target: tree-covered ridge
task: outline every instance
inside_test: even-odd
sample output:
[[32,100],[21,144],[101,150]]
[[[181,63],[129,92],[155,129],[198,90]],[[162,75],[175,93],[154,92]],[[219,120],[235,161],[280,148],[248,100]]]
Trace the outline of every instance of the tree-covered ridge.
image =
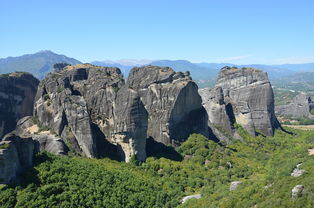
[[[313,207],[314,181],[314,158],[308,154],[308,150],[314,146],[314,132],[293,130],[290,134],[280,131],[276,131],[275,137],[265,137],[261,135],[254,138],[248,135],[241,127],[237,127],[245,141],[227,145],[214,143],[200,135],[194,134],[176,150],[182,155],[184,161],[174,161],[164,158],[157,158],[149,157],[146,162],[140,163],[135,160],[128,164],[105,159],[100,160],[75,157],[54,156],[49,154],[43,153],[36,157],[37,162],[35,166],[24,175],[22,185],[17,187],[3,186],[0,192],[0,207],[199,207]],[[294,201],[291,197],[291,191],[295,185],[304,185],[303,195]],[[192,199],[181,205],[180,201],[183,196],[201,193],[202,199]],[[306,172],[301,176],[292,178],[291,173],[299,163],[303,163],[300,167]],[[242,185],[234,191],[230,192],[229,188],[232,181],[243,181]]]

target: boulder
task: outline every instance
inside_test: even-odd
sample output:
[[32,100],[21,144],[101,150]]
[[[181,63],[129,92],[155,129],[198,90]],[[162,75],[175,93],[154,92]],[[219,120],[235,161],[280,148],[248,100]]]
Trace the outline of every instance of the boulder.
[[305,172],[305,170],[301,169],[300,170],[300,166],[303,164],[301,162],[300,165],[299,163],[293,171],[292,170],[291,176],[296,177],[298,177],[304,174]]
[[237,188],[243,184],[243,182],[241,181],[234,181],[232,182],[231,182],[229,190],[232,191],[236,190]]
[[32,115],[33,110],[34,100],[39,82],[35,77],[28,73],[16,72],[13,73],[0,75],[0,140],[6,134],[14,130],[17,122],[19,119],[25,116]]
[[297,185],[292,189],[291,193],[291,197],[294,201],[295,200],[300,197],[301,197],[304,190],[304,186],[302,185]]
[[256,136],[257,132],[261,133],[268,136],[273,136],[275,128],[280,128],[280,125],[274,113],[274,97],[271,85],[266,74],[268,73],[252,68],[223,67],[220,72],[215,87],[212,89],[204,89],[200,91],[203,100],[203,104],[208,114],[209,126],[212,126],[217,129],[224,132],[233,137],[239,137],[235,129],[235,123],[239,124],[253,136]]
[[200,199],[201,198],[201,194],[194,194],[196,195],[191,195],[183,197],[182,200],[182,204],[186,202],[187,200],[195,198],[193,199]]

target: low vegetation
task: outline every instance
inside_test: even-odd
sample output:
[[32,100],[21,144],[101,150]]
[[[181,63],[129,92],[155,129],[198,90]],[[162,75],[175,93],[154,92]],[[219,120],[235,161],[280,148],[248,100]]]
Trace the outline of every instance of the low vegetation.
[[[236,141],[232,144],[226,145],[216,143],[198,134],[194,134],[176,150],[184,159],[180,161],[175,161],[165,158],[159,158],[149,157],[145,163],[133,162],[128,164],[106,159],[91,159],[76,157],[53,156],[47,153],[42,153],[36,156],[36,165],[22,176],[23,182],[20,186],[0,186],[0,207],[153,207],[187,207],[191,208],[216,207],[314,207],[314,157],[308,154],[308,149],[314,148],[314,132],[288,129],[289,133],[277,131],[275,137],[265,137],[261,135],[253,138],[239,127],[239,130],[245,142]],[[291,200],[291,191],[294,186],[299,184],[304,185],[303,195],[295,200]],[[292,178],[291,173],[298,163],[302,163],[301,167],[306,172],[301,176]],[[183,204],[179,201],[184,197],[191,194],[202,194],[202,199],[192,199]],[[231,181],[243,181],[242,185],[234,191],[230,192],[229,188]]]

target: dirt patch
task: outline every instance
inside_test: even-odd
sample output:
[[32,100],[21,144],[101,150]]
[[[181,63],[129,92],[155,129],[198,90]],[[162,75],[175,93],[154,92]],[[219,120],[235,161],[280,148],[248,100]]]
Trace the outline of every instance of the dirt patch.
[[39,131],[39,129],[38,125],[34,124],[36,125],[30,126],[32,127],[27,128],[27,132],[31,133],[32,134],[33,134]]
[[308,149],[308,154],[310,155],[314,155],[314,148],[310,149]]

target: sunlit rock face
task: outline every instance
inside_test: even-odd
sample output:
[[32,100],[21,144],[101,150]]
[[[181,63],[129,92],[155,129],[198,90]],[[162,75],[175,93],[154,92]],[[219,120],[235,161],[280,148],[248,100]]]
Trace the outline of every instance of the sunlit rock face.
[[212,89],[202,90],[201,94],[203,98],[203,104],[208,112],[209,123],[227,132],[231,135],[236,136],[235,123],[239,124],[252,135],[255,136],[259,132],[268,136],[273,136],[275,128],[280,128],[280,125],[274,113],[274,97],[271,85],[267,77],[267,73],[253,68],[247,68],[223,67],[220,72],[215,87]]
[[0,75],[0,140],[6,134],[10,132],[15,129],[16,124],[19,119],[25,116],[32,115],[33,110],[34,100],[39,82],[35,77],[28,73],[16,72],[15,73]]
[[176,72],[168,67],[144,66],[146,67],[133,68],[130,73],[126,84],[129,89],[132,89],[137,92],[148,114],[148,123],[147,136],[166,145],[175,145],[185,140],[191,133],[195,132],[200,133],[206,136],[208,135],[207,114],[201,103],[201,98],[198,92],[198,87],[192,80],[188,72]]

